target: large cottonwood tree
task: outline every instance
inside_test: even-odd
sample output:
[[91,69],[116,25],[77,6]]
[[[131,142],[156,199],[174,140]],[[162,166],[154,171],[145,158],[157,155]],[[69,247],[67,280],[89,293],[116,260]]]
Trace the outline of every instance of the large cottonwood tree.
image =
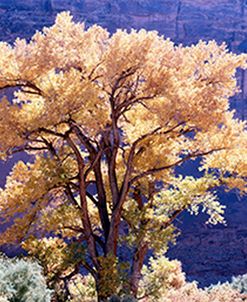
[[[137,296],[142,266],[147,251],[151,249],[157,254],[162,254],[169,241],[174,239],[176,231],[173,222],[180,213],[187,209],[194,213],[201,209],[207,212],[211,223],[224,222],[223,209],[213,189],[220,185],[246,192],[245,182],[247,174],[246,157],[247,140],[245,122],[235,119],[234,112],[229,110],[229,98],[238,91],[235,74],[237,68],[246,68],[246,55],[238,55],[228,52],[225,45],[218,46],[215,41],[198,43],[189,47],[178,46],[160,36],[156,32],[119,30],[112,35],[98,25],[85,29],[83,24],[74,23],[69,13],[60,13],[53,26],[35,34],[29,42],[17,39],[13,46],[6,43],[0,43],[0,89],[14,88],[14,95],[8,100],[6,96],[0,103],[0,155],[3,160],[17,152],[27,152],[30,156],[30,163],[17,162],[7,179],[6,186],[0,193],[1,216],[7,221],[15,221],[1,236],[1,243],[21,242],[31,252],[38,242],[54,247],[53,265],[50,270],[55,271],[59,261],[58,250],[68,247],[71,242],[82,247],[83,257],[79,257],[77,247],[77,261],[73,268],[67,269],[67,279],[77,272],[80,266],[84,266],[94,277],[100,302],[119,290],[122,280],[119,276],[123,259],[118,259],[121,245],[128,250],[129,264],[124,270],[129,278],[129,290]],[[187,161],[200,157],[201,178],[183,177],[175,174],[175,168]],[[45,240],[48,233],[54,236]]]

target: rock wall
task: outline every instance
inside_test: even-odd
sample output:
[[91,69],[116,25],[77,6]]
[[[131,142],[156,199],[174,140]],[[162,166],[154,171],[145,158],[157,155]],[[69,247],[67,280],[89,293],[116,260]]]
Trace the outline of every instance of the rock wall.
[[218,283],[219,280],[223,281],[231,279],[231,276],[247,274],[247,222],[246,224],[247,211],[246,200],[241,200],[237,195],[232,192],[227,195],[221,192],[220,196],[221,202],[227,206],[226,213],[226,217],[227,225],[212,226],[205,224],[206,217],[202,214],[198,216],[193,217],[186,213],[177,222],[178,227],[182,230],[182,234],[175,246],[170,248],[169,255],[173,258],[177,258],[182,261],[184,270],[189,274],[187,276],[189,280],[195,280],[199,281],[200,285],[207,286],[211,283]]
[[[145,28],[149,30],[156,30],[178,43],[189,45],[201,39],[206,40],[214,39],[220,43],[224,41],[228,44],[229,49],[235,52],[247,52],[247,0],[241,0],[0,0],[0,40],[12,42],[18,37],[30,38],[35,31],[52,24],[57,13],[64,10],[70,10],[77,20],[83,21],[88,25],[96,23],[108,28],[109,32],[113,32],[118,28]],[[233,275],[247,273],[247,223],[245,218],[247,214],[247,207],[243,199],[239,200],[235,194],[223,195],[224,202],[228,205],[227,215],[228,227],[205,227],[203,216],[193,218],[183,217],[181,227],[184,232],[176,247],[171,250],[170,255],[183,260],[184,266],[191,278],[196,278],[205,284],[206,276],[210,282]],[[242,70],[238,75],[239,81],[242,91],[232,102],[232,107],[237,109],[238,116],[243,119],[247,117],[247,75]],[[2,182],[6,171],[1,170]],[[0,164],[0,169],[6,167]]]

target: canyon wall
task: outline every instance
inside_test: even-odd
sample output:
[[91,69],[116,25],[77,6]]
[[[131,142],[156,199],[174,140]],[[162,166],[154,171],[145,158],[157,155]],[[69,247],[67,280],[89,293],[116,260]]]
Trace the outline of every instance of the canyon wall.
[[[18,37],[30,38],[33,33],[45,26],[49,26],[53,23],[57,13],[64,10],[71,11],[76,20],[84,21],[88,26],[96,23],[108,28],[109,32],[113,32],[118,28],[145,28],[149,30],[157,30],[166,37],[169,37],[177,43],[189,45],[201,39],[206,40],[214,39],[220,43],[225,41],[230,49],[236,53],[247,52],[247,0],[242,0],[0,0],[0,40],[12,42]],[[183,230],[184,234],[178,241],[177,246],[171,249],[170,256],[182,259],[185,269],[191,278],[195,278],[204,284],[228,277],[232,275],[247,273],[247,205],[244,199],[233,193],[221,195],[228,207],[226,216],[228,223],[227,227],[218,226],[213,228],[205,225],[203,216],[192,218],[186,215],[177,223]],[[232,107],[237,109],[237,116],[243,119],[247,117],[247,76],[244,71],[238,73],[239,84],[242,91],[232,102]],[[0,164],[2,169],[0,182],[3,184],[6,171],[3,170],[6,165]]]

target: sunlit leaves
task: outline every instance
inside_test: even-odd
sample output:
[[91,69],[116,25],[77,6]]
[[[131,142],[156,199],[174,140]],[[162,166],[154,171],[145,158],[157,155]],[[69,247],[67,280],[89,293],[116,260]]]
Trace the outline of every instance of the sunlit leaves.
[[[112,35],[98,25],[87,28],[83,24],[73,22],[71,14],[64,12],[58,15],[54,25],[36,33],[30,41],[17,39],[13,46],[0,42],[0,89],[11,89],[12,99],[3,98],[0,103],[0,158],[5,159],[17,152],[23,151],[31,155],[31,163],[18,162],[8,177],[5,188],[0,191],[0,209],[4,222],[15,221],[1,238],[2,242],[21,242],[38,233],[45,237],[48,233],[62,238],[38,239],[33,244],[39,243],[55,251],[51,258],[68,247],[66,240],[88,243],[88,251],[95,268],[100,271],[101,266],[112,269],[112,275],[117,275],[117,254],[100,258],[107,251],[114,254],[118,240],[119,226],[125,227],[118,244],[127,243],[129,249],[146,246],[157,254],[164,252],[171,241],[175,241],[177,233],[175,222],[178,215],[187,209],[192,215],[203,211],[209,216],[208,223],[224,223],[224,208],[219,202],[214,189],[223,184],[227,189],[238,188],[241,193],[246,193],[246,164],[247,144],[246,123],[234,118],[234,112],[229,110],[229,98],[239,91],[235,75],[237,68],[246,68],[247,55],[235,55],[228,51],[225,44],[219,45],[214,41],[202,42],[188,47],[178,46],[154,31],[120,30]],[[201,178],[176,176],[176,168],[186,161],[200,157]],[[32,241],[25,247],[35,254],[39,252],[39,248],[32,246]],[[115,281],[107,285],[110,291],[117,289]],[[107,238],[109,231],[116,237]],[[61,255],[56,256],[62,262]]]

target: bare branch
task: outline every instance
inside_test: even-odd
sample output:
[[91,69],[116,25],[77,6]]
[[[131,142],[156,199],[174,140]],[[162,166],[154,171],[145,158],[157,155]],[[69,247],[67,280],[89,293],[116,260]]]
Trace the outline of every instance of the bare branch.
[[65,188],[65,192],[67,197],[68,197],[70,201],[77,209],[81,209],[80,205],[79,205],[74,196],[69,184],[67,184]]
[[207,151],[195,152],[188,155],[174,163],[164,166],[157,168],[150,169],[136,176],[132,179],[131,178],[130,184],[132,184],[137,181],[144,177],[155,174],[155,173],[168,169],[172,168],[190,159],[196,158],[197,157],[204,156],[210,154],[214,152],[223,150],[225,148],[217,148],[219,149],[214,149]]
[[78,233],[84,233],[84,229],[80,227],[72,226],[67,226],[65,225],[61,227],[64,229],[68,229]]
[[80,141],[87,149],[89,153],[91,164],[89,168],[85,173],[84,175],[84,179],[86,182],[86,178],[92,169],[94,172],[95,178],[95,182],[97,189],[98,197],[98,201],[97,205],[101,222],[102,227],[104,231],[105,237],[106,238],[108,237],[110,221],[109,223],[109,216],[106,203],[106,196],[101,169],[101,158],[103,154],[103,148],[102,150],[96,149],[88,137],[85,135],[83,133],[77,124],[73,121],[71,121],[72,128],[75,132]]
[[99,268],[99,265],[97,257],[97,252],[95,240],[90,220],[89,216],[87,203],[86,196],[86,186],[84,178],[84,170],[85,166],[84,161],[78,148],[70,137],[69,132],[65,135],[65,138],[68,144],[71,148],[75,154],[77,160],[79,172],[79,192],[81,204],[81,215],[87,243],[89,252],[91,257],[94,264],[97,269]]
[[94,170],[95,166],[96,166],[98,161],[100,160],[103,153],[103,152],[101,149],[97,154],[93,161],[94,162],[91,162],[90,166],[85,172],[85,181],[87,177],[92,170]]
[[88,79],[92,81],[92,82],[96,80],[99,76],[97,76],[93,78],[93,75],[99,66],[103,64],[104,61],[103,60],[101,61],[94,66],[96,67],[93,68],[88,76]]
[[[20,87],[20,88],[24,87],[31,88],[35,94],[42,96],[44,95],[42,90],[36,85],[30,81],[18,79],[13,79],[15,80],[6,80],[10,82],[10,84],[7,84],[1,87],[0,89],[12,88],[16,88]],[[30,90],[29,93],[31,93]]]
[[87,191],[86,194],[87,198],[88,196],[89,198],[93,203],[93,204],[97,206],[98,209],[99,206],[98,202],[91,193]]
[[131,97],[124,102],[121,103],[117,108],[118,116],[120,116],[127,112],[127,111],[131,109],[132,106],[138,103],[142,104],[145,108],[146,106],[147,105],[143,103],[143,101],[148,100],[154,99],[158,95],[150,95],[148,96],[137,97],[133,96]]
[[30,133],[27,134],[40,133],[44,132],[42,133],[44,133],[53,135],[58,137],[65,138],[65,135],[61,133],[57,132],[53,130],[42,127],[38,128],[38,129],[33,131]]

